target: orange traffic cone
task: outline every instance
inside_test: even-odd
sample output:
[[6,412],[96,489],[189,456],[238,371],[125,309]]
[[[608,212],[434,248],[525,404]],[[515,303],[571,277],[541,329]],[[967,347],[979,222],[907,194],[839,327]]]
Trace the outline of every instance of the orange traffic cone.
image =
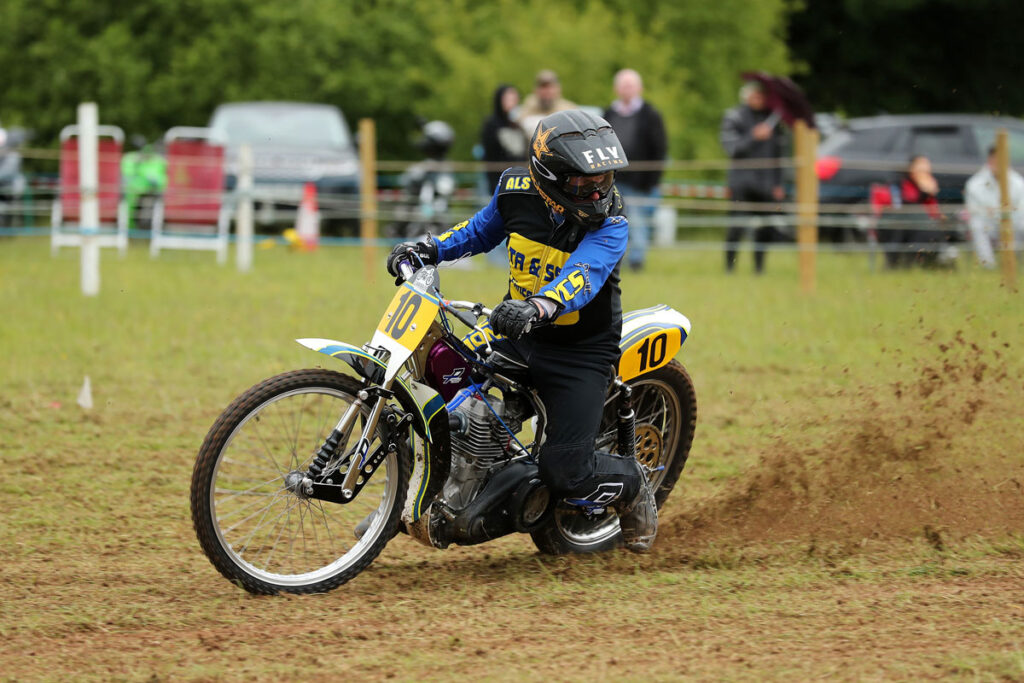
[[304,185],[303,197],[299,206],[296,222],[295,231],[297,235],[302,249],[308,251],[315,250],[318,246],[320,234],[320,217],[318,209],[315,183],[309,182]]

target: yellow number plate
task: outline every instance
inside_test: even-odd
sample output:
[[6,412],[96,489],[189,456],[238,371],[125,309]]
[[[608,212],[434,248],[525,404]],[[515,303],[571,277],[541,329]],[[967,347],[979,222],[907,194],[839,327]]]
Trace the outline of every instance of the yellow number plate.
[[682,330],[676,326],[648,331],[641,330],[634,334],[632,339],[627,338],[621,346],[622,350],[618,371],[621,378],[625,381],[665,365],[676,355],[682,344]]
[[436,298],[417,291],[406,283],[396,294],[376,329],[391,338],[410,351],[414,350],[427,332],[439,308],[439,303]]

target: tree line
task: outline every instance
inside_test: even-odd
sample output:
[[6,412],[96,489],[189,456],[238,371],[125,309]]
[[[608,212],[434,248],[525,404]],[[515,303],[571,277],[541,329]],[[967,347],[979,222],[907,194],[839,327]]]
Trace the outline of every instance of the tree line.
[[[1020,112],[1024,95],[1004,82],[999,91],[998,38],[1020,23],[999,27],[1016,9],[1003,0],[845,0],[803,4],[790,0],[684,0],[644,3],[633,0],[348,0],[138,0],[129,4],[88,0],[4,0],[0,10],[0,122],[35,129],[37,146],[53,143],[60,128],[73,121],[78,102],[98,101],[102,120],[153,139],[173,125],[204,125],[219,102],[247,100],[292,100],[326,102],[340,106],[351,123],[364,116],[376,119],[382,158],[410,158],[417,117],[446,119],[459,133],[454,156],[467,159],[498,83],[511,83],[528,93],[537,70],[551,67],[560,73],[565,97],[581,104],[605,106],[612,100],[611,76],[621,67],[633,67],[644,76],[647,98],[662,111],[669,129],[671,155],[676,158],[721,157],[716,133],[722,111],[735,103],[740,71],[755,69],[794,75],[820,107],[864,114],[881,107],[896,111],[925,106]],[[946,20],[982,34],[955,53],[944,52],[938,37]],[[973,49],[991,62],[984,76],[969,77]],[[884,45],[871,38],[875,26],[901,36]],[[894,90],[885,84],[910,68]],[[950,78],[964,81],[960,90],[944,81]]]

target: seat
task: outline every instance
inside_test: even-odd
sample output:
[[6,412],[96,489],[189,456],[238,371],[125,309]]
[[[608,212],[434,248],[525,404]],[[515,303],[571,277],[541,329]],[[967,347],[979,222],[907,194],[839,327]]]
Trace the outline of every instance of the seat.
[[107,125],[98,126],[98,185],[97,189],[100,226],[81,226],[81,190],[79,178],[78,125],[68,125],[60,133],[59,178],[57,196],[52,206],[51,219],[51,250],[55,255],[62,246],[81,247],[84,227],[97,229],[95,240],[102,247],[116,247],[121,255],[125,253],[128,243],[127,210],[121,194],[121,162],[124,134],[120,127]]
[[153,210],[150,252],[152,257],[157,257],[162,249],[211,250],[216,251],[218,264],[227,261],[230,208],[224,200],[224,150],[222,146],[209,143],[207,128],[177,127],[169,129],[164,137],[167,162],[167,184],[162,197],[157,202]]

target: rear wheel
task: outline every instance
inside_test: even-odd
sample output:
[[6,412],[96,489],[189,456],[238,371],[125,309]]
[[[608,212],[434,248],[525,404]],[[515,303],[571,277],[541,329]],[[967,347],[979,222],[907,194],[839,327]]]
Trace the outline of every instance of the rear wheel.
[[[307,497],[298,483],[317,451],[362,387],[355,378],[325,370],[301,370],[278,375],[255,386],[234,401],[215,422],[201,447],[194,469],[191,490],[192,519],[200,544],[211,562],[227,579],[256,594],[325,592],[343,584],[367,567],[396,533],[410,475],[411,460],[407,444],[399,442],[397,452],[388,453],[353,500],[343,505]],[[359,421],[339,446],[338,454],[348,453],[359,438]],[[335,467],[340,479],[349,464],[341,457],[327,466],[325,474]],[[370,453],[380,445],[384,436],[380,425],[371,440]],[[365,527],[357,540],[356,526]]]
[[[636,417],[637,459],[651,471],[649,476],[660,509],[673,489],[685,465],[693,439],[696,421],[696,395],[691,378],[680,363],[673,361],[668,365],[630,381]],[[588,515],[578,507],[559,502],[547,523],[530,535],[541,553],[555,554],[600,552],[614,548],[621,544],[618,517],[611,510],[599,515]],[[597,442],[597,450],[617,452],[617,419],[615,399],[611,398],[606,405]]]

